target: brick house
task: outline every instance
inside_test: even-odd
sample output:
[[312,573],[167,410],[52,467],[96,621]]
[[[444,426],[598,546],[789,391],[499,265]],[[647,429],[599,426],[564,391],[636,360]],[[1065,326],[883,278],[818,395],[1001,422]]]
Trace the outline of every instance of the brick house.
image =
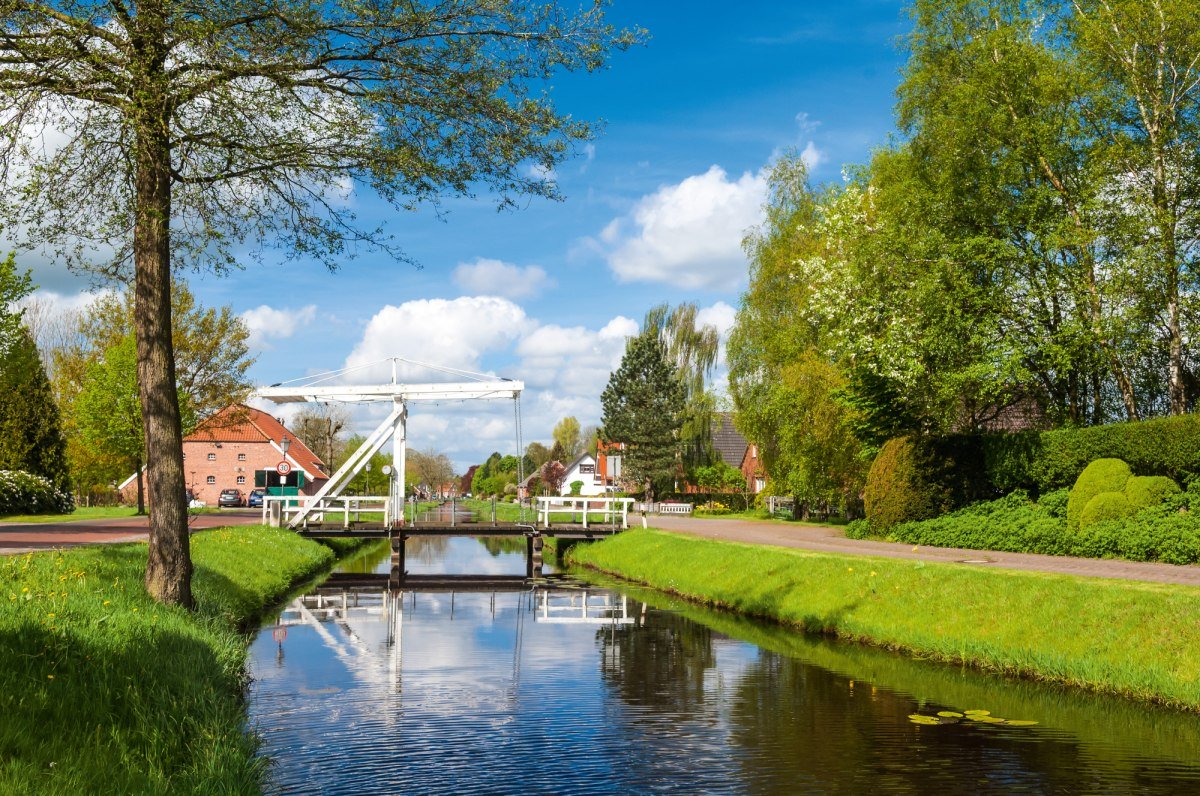
[[[274,473],[277,464],[284,459],[281,442],[286,435],[290,443],[286,457],[295,472],[302,474],[303,485],[297,491],[303,495],[314,495],[329,477],[328,468],[294,433],[290,433],[279,420],[267,413],[241,404],[233,404],[204,421],[183,442],[185,482],[196,498],[209,505],[216,505],[221,489],[236,488],[247,494],[256,486],[256,473],[264,472]],[[123,501],[136,502],[137,486],[135,473],[119,486]]]
[[725,463],[741,470],[746,483],[746,491],[756,494],[765,488],[765,473],[762,467],[758,445],[749,442],[734,426],[732,413],[722,412],[714,414],[711,429],[711,439],[714,450]]

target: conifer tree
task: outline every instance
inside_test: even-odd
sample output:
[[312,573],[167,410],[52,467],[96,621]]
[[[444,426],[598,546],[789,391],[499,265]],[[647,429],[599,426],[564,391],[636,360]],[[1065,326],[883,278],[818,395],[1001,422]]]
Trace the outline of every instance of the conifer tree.
[[44,477],[63,490],[69,489],[69,476],[66,458],[66,444],[58,408],[34,341],[28,330],[21,327],[0,360],[0,469],[21,470]]
[[606,441],[626,443],[623,461],[624,471],[630,479],[643,485],[648,500],[653,498],[655,484],[669,480],[678,468],[678,437],[680,418],[685,408],[684,390],[658,334],[652,330],[630,339],[618,370],[613,373],[602,395],[603,433]]

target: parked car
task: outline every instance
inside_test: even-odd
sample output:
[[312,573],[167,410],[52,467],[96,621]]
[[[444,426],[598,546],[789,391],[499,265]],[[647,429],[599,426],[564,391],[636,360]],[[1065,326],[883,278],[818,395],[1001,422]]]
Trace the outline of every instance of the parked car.
[[245,504],[242,492],[237,489],[223,489],[218,499],[218,506],[222,508],[231,507],[241,507]]
[[257,488],[250,491],[247,497],[247,506],[251,508],[261,508],[263,504],[266,493],[265,489]]

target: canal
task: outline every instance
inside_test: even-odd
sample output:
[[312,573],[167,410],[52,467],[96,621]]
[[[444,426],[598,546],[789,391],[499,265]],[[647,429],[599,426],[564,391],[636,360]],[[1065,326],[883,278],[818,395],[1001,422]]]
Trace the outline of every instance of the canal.
[[[814,638],[623,587],[550,575],[540,587],[519,583],[525,572],[524,540],[417,537],[408,541],[407,570],[432,577],[427,591],[326,587],[299,598],[265,624],[251,645],[250,726],[260,739],[271,793],[425,794],[430,793],[756,793],[1200,793],[1200,717],[906,658],[879,650]],[[344,564],[340,578],[388,572],[391,557],[385,543]],[[475,581],[455,587],[454,575],[493,576],[491,590]]]

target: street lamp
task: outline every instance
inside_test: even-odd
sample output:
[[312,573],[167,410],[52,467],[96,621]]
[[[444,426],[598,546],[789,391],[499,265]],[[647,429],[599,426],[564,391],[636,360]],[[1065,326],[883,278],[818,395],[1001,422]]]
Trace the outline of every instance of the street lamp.
[[285,433],[281,439],[280,443],[280,447],[285,458],[286,458],[289,449],[291,444],[291,441]]

